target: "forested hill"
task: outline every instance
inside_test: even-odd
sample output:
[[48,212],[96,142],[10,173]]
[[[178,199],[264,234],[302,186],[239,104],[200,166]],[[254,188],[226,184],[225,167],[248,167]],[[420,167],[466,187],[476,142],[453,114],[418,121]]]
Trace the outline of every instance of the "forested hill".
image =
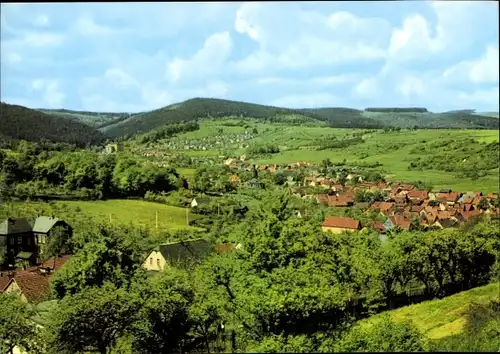
[[137,114],[125,119],[121,118],[119,122],[109,124],[100,128],[108,137],[115,138],[133,135],[153,130],[165,124],[211,118],[219,118],[232,116],[245,117],[276,122],[289,116],[325,122],[334,127],[345,128],[382,128],[386,127],[444,129],[498,129],[499,118],[480,115],[471,110],[437,113],[428,112],[426,108],[368,108],[364,110],[337,107],[332,108],[291,109],[261,105],[257,104],[219,99],[196,98],[148,112]]
[[133,113],[124,113],[102,112],[78,111],[73,110],[61,109],[36,109],[40,112],[54,116],[67,118],[80,121],[87,124],[97,128],[101,127],[129,118]]
[[386,126],[372,119],[363,117],[360,113],[361,111],[346,109],[333,109],[335,114],[325,114],[314,109],[290,109],[229,100],[201,98],[196,98],[148,112],[137,114],[116,124],[109,125],[101,130],[108,136],[116,137],[147,132],[167,123],[174,123],[184,121],[212,118],[220,118],[233,116],[253,118],[261,120],[278,121],[280,117],[291,116],[296,116],[319,121],[327,122],[336,127],[382,128]]
[[105,113],[62,110],[29,109],[25,107],[3,103],[0,124],[0,136],[12,139],[45,140],[75,143],[79,145],[100,142],[106,137],[111,139],[124,138],[151,131],[170,123],[187,122],[205,119],[231,117],[252,118],[264,121],[288,123],[292,122],[316,122],[340,128],[384,128],[463,129],[499,129],[499,118],[478,113],[473,110],[463,110],[440,113],[434,113],[420,107],[406,108],[369,108],[362,110],[339,107],[328,108],[290,109],[229,100],[202,98],[195,98],[152,111],[134,114],[124,113]]
[[39,111],[16,105],[7,104],[2,102],[0,109],[0,138],[11,140],[43,141],[60,142],[64,142],[81,146],[100,143],[104,140],[104,135],[96,129],[80,121],[63,117],[46,114]]

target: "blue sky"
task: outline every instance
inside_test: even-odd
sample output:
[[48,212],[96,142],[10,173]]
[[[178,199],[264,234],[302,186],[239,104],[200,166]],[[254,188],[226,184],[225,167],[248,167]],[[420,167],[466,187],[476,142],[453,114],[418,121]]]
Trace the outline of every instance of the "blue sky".
[[470,108],[480,111],[498,111],[499,95],[498,2],[399,1],[395,2],[301,2],[224,3],[91,3],[1,4],[1,101],[36,108],[62,108],[95,111],[133,112],[153,109],[194,97],[213,97],[290,107],[314,107],[337,106],[359,108],[378,106],[422,106],[435,111]]

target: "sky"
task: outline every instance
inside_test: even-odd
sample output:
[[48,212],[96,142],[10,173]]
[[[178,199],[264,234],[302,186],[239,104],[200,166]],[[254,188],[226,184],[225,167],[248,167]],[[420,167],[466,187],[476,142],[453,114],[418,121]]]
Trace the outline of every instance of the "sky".
[[474,108],[478,111],[499,111],[499,46],[498,1],[464,1],[322,2],[307,2],[115,3],[45,3],[2,4],[0,45],[1,79],[0,97],[3,102],[35,108],[59,108],[106,112],[136,112],[154,109],[195,97],[220,98],[293,108],[320,107],[425,107],[433,111]]

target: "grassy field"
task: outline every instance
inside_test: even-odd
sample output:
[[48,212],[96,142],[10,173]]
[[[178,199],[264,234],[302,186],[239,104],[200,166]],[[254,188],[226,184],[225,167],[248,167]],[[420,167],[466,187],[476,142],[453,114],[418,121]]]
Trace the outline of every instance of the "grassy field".
[[[394,321],[399,322],[409,320],[423,333],[430,339],[434,340],[461,333],[466,323],[465,315],[469,305],[473,303],[482,304],[486,304],[492,301],[500,299],[500,283],[497,282],[453,295],[439,300],[432,300],[386,312]],[[378,314],[360,322],[360,326],[368,326],[381,320],[383,314]]]
[[[299,161],[305,161],[318,163],[327,158],[334,162],[340,162],[345,159],[348,163],[367,163],[372,164],[378,161],[382,164],[377,170],[385,175],[386,179],[410,182],[421,180],[434,186],[435,190],[446,188],[464,192],[471,191],[494,192],[498,191],[499,180],[498,169],[486,171],[486,175],[475,180],[464,178],[457,178],[456,173],[436,170],[429,170],[417,171],[407,169],[412,159],[424,158],[424,147],[434,143],[446,141],[452,142],[457,139],[464,138],[472,138],[479,143],[490,143],[499,140],[497,130],[445,130],[435,129],[410,131],[406,130],[398,132],[369,131],[363,136],[364,142],[339,149],[315,150],[314,145],[318,144],[319,139],[334,136],[338,139],[363,130],[322,127],[292,126],[281,124],[269,124],[248,120],[248,130],[257,129],[258,133],[255,138],[246,141],[247,144],[256,144],[273,143],[280,147],[281,153],[265,156],[249,160],[255,163],[291,163]],[[175,139],[201,139],[213,136],[220,135],[220,129],[225,134],[244,133],[245,127],[225,126],[228,120],[201,121],[199,131],[190,132],[178,135]],[[217,158],[224,150],[236,155],[244,155],[247,151],[236,144],[222,148],[203,151],[190,150],[181,152],[191,156],[204,156]],[[190,172],[185,171],[184,175],[189,176]],[[157,146],[161,148],[161,143]]]
[[[145,226],[154,231],[168,231],[188,228],[189,229],[197,229],[187,225],[187,217],[190,221],[197,216],[190,213],[188,209],[156,203],[138,200],[108,200],[106,201],[72,201],[56,202],[56,204],[64,204],[69,208],[75,210],[79,208],[81,212],[99,220],[105,222],[109,222],[126,225],[131,223],[138,226]],[[158,213],[158,229],[156,229],[156,213]]]

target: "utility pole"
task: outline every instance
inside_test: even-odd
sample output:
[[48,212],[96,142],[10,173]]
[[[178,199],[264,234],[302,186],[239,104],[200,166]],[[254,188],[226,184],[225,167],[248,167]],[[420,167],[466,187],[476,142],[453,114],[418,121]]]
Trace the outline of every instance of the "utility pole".
[[158,229],[158,211],[156,211],[156,229]]

